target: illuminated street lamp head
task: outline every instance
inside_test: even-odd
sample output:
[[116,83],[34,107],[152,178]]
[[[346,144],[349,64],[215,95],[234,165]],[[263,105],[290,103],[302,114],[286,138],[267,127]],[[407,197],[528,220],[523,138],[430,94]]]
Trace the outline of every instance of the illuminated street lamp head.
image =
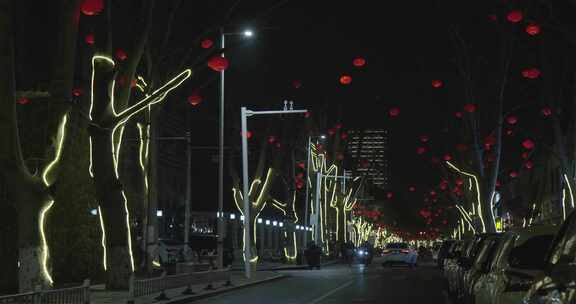
[[243,33],[244,36],[247,37],[252,37],[254,34],[252,30],[245,30]]

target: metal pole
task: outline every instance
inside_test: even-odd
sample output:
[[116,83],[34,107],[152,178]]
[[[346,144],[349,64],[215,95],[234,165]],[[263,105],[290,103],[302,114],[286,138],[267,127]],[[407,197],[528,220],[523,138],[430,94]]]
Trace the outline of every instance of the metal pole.
[[[307,228],[309,225],[309,187],[310,189],[309,185],[310,163],[310,152],[311,138],[312,137],[308,136],[307,147],[307,154],[306,175],[306,182],[305,180],[306,186],[305,208],[305,217],[304,224]],[[304,234],[304,245],[307,245],[308,241],[308,235],[307,230]]]
[[190,252],[189,241],[190,222],[191,208],[191,184],[192,180],[191,171],[192,167],[191,134],[190,132],[186,132],[187,156],[186,190],[185,213],[184,235],[185,253]]
[[321,233],[322,224],[319,222],[321,221],[320,216],[320,200],[321,180],[322,176],[320,172],[317,172],[316,179],[316,185],[315,206],[316,204],[315,213],[315,218],[316,226],[315,231],[316,237],[316,243],[321,245],[322,247],[321,238]]
[[[220,87],[219,132],[219,155],[218,162],[219,166],[218,169],[218,210],[217,227],[218,231],[217,252],[217,268],[223,268],[223,240],[224,236],[223,229],[223,222],[224,218],[223,213],[223,203],[224,187],[223,183],[224,167],[224,118],[225,113],[224,109],[225,77],[224,70],[221,71]],[[225,35],[222,28],[221,30],[221,48],[224,49],[225,45]],[[220,56],[224,57],[224,51]]]
[[251,276],[251,267],[250,263],[251,257],[251,243],[250,220],[249,186],[248,171],[248,160],[247,129],[247,124],[246,107],[241,107],[241,127],[242,149],[242,158],[243,180],[244,224],[244,249],[245,271],[245,275],[248,280]]

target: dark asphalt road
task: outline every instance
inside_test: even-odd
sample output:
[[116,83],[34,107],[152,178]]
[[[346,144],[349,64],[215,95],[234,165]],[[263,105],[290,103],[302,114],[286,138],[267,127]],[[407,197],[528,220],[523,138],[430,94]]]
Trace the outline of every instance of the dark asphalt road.
[[344,265],[331,266],[321,270],[306,270],[282,271],[290,277],[281,280],[227,293],[215,297],[193,302],[203,304],[256,304],[261,303],[272,304],[338,304],[361,303],[388,303],[401,304],[405,303],[434,304],[443,304],[448,303],[442,293],[444,284],[440,271],[432,267],[421,267],[414,269],[400,267],[394,268],[384,268],[377,263],[370,266],[355,265],[351,268]]

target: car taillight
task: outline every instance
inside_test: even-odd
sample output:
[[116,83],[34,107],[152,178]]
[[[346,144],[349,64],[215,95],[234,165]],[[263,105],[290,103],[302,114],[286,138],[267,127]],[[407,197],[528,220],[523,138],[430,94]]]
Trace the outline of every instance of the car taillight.
[[401,253],[407,254],[411,251],[404,249],[400,251],[402,252]]

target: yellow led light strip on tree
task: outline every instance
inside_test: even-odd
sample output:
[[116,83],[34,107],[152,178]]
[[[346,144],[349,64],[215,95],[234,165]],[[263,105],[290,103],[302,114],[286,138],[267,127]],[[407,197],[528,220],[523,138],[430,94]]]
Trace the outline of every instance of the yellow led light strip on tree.
[[104,271],[107,271],[107,259],[106,240],[106,235],[104,222],[102,214],[101,208],[102,207],[98,206],[98,212],[100,223],[102,235],[101,240],[101,244],[103,251],[103,265]]
[[[476,187],[477,197],[478,211],[482,226],[482,232],[485,233],[486,231],[486,226],[484,221],[482,208],[481,201],[481,197],[479,183],[477,178],[475,175],[461,170],[450,162],[451,161],[446,161],[447,165],[451,168],[455,170],[460,173],[470,177],[474,179]],[[494,225],[495,227],[495,223],[493,223]]]
[[574,198],[572,188],[567,175],[565,174],[563,175],[566,182],[567,187],[568,187],[570,198],[570,204],[573,209],[575,206]]
[[[287,246],[284,247],[284,253],[287,260],[295,260],[297,256],[297,251],[298,253],[297,247],[296,234],[297,233],[293,232],[293,242],[294,254],[289,256]],[[285,239],[289,238],[288,237],[287,233],[285,230],[284,233]]]
[[48,268],[49,249],[46,236],[45,228],[45,221],[48,211],[52,208],[54,204],[54,200],[51,200],[41,211],[39,217],[39,226],[42,245],[42,256],[41,258],[42,272],[46,280],[47,280],[51,286],[54,282]]
[[46,186],[50,186],[50,182],[48,180],[48,176],[54,167],[59,161],[60,159],[64,141],[66,133],[67,118],[67,114],[63,116],[58,133],[58,141],[56,149],[55,157],[46,167],[42,175],[42,180]]

